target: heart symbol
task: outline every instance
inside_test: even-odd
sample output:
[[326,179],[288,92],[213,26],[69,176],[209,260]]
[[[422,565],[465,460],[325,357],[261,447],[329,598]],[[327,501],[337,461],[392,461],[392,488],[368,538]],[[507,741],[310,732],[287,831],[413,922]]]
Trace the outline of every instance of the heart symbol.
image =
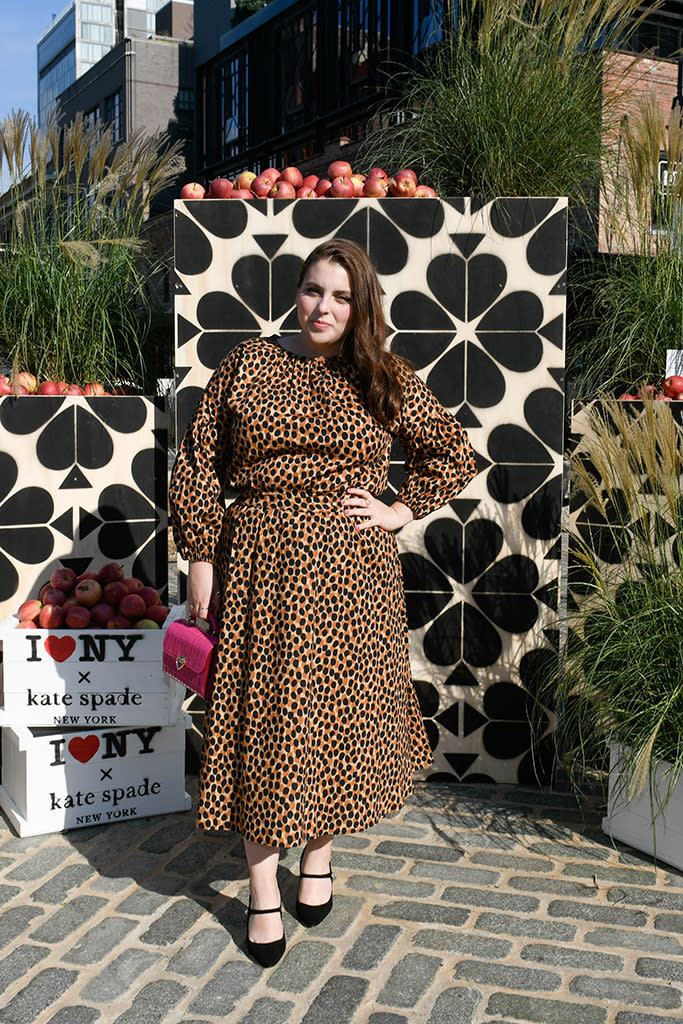
[[69,636],[57,636],[51,635],[46,638],[44,645],[46,651],[56,662],[62,662],[68,659],[74,651],[76,647],[76,642],[74,638]]
[[96,753],[100,745],[99,738],[93,734],[86,737],[75,737],[70,740],[68,744],[69,751],[75,759],[82,763],[88,762]]

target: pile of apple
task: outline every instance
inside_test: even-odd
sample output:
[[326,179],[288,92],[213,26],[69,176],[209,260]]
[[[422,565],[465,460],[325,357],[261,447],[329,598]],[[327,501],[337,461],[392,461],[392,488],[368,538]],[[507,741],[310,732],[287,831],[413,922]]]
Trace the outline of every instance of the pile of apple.
[[99,382],[88,383],[83,387],[64,381],[58,381],[50,380],[39,383],[35,375],[27,371],[22,371],[14,376],[0,375],[0,396],[47,395],[51,396],[70,395],[101,396],[110,395]]
[[673,375],[666,378],[661,385],[661,391],[652,385],[647,384],[640,387],[636,393],[625,392],[619,396],[619,400],[624,401],[632,401],[655,400],[660,401],[683,400],[683,376]]
[[18,610],[18,628],[33,628],[54,629],[65,628],[82,629],[90,627],[112,629],[160,629],[169,613],[169,607],[162,605],[157,590],[134,577],[125,578],[123,569],[118,563],[110,562],[102,566],[99,572],[85,572],[79,576],[70,568],[62,567],[53,571],[47,584],[42,587],[38,598],[25,601]]
[[269,168],[260,174],[245,170],[233,181],[224,177],[218,177],[211,182],[207,191],[200,183],[192,182],[184,185],[180,193],[181,199],[224,198],[238,198],[242,199],[269,198],[291,199],[300,198],[339,198],[368,197],[382,198],[388,195],[394,197],[437,198],[437,194],[433,188],[419,183],[416,173],[411,169],[402,169],[390,176],[380,167],[373,167],[367,175],[354,171],[348,161],[338,160],[331,163],[327,170],[327,177],[320,178],[315,175],[304,176],[297,167],[289,166],[280,171],[274,168]]

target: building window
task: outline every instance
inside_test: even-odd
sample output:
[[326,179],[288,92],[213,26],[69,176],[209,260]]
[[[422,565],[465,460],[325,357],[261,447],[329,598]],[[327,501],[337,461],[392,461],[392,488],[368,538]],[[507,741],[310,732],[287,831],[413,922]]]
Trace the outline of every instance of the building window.
[[186,88],[179,88],[176,101],[176,115],[179,132],[185,135],[191,136],[193,131],[194,117],[194,90]]
[[281,70],[280,87],[284,98],[283,111],[283,130],[292,125],[288,123],[290,118],[303,110],[305,96],[310,100],[310,90],[308,86],[316,71],[317,59],[316,12],[310,10],[304,14],[291,19],[283,25],[280,34],[280,66]]
[[119,142],[122,136],[121,131],[121,91],[120,89],[105,98],[105,122],[111,128],[113,144]]
[[356,0],[350,4],[349,15],[349,43],[350,65],[350,76],[352,84],[368,77],[368,50],[369,42],[368,19],[368,0]]
[[248,62],[246,53],[241,53],[226,62],[221,69],[221,103],[222,149],[223,159],[234,156],[247,146],[247,132],[246,101],[248,89]]

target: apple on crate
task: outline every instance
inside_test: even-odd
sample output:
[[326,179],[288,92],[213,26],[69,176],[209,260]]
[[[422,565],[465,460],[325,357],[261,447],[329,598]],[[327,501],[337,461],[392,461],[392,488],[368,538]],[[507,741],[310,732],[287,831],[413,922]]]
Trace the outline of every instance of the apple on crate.
[[180,195],[182,199],[202,199],[206,196],[206,191],[203,186],[196,182],[190,182],[192,183],[187,183],[182,187]]

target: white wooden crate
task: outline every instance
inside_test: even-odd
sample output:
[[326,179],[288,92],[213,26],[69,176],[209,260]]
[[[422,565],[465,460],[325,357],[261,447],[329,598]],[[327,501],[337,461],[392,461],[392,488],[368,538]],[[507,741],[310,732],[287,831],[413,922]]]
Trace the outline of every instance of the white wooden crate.
[[670,766],[665,762],[659,762],[654,775],[654,801],[652,801],[649,782],[637,797],[628,801],[623,791],[624,787],[617,780],[621,764],[621,747],[613,742],[610,746],[610,768],[608,814],[602,819],[602,829],[607,835],[678,869],[683,870],[683,777],[678,780],[666,805],[660,810],[661,802],[668,786],[668,770]]
[[174,724],[180,712],[186,690],[162,672],[162,644],[164,630],[127,629],[123,630],[90,629],[72,630],[17,629],[17,617],[11,616],[0,624],[2,659],[0,666],[0,725],[91,728]]
[[184,712],[173,726],[148,725],[100,730],[49,729],[21,726],[2,729],[2,784],[0,788],[0,805],[21,837],[186,810],[192,805],[185,788],[185,732],[191,722]]

